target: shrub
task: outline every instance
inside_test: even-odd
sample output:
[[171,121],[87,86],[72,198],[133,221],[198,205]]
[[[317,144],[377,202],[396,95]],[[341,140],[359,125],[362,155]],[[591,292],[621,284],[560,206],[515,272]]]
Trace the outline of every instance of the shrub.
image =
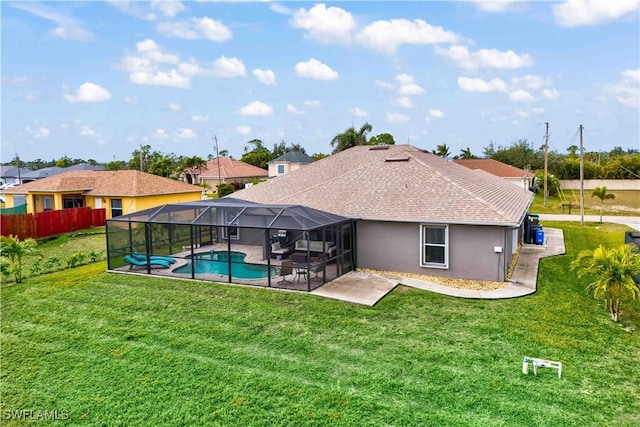
[[80,265],[84,264],[86,262],[87,256],[85,253],[81,252],[76,252],[70,256],[66,259],[67,267],[69,268],[73,268]]
[[62,265],[60,258],[54,255],[47,258],[44,264],[44,270],[48,272],[51,272],[60,269]]

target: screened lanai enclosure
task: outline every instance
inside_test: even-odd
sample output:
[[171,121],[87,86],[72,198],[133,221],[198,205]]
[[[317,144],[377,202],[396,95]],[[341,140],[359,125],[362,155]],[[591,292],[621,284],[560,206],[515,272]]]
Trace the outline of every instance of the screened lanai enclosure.
[[344,217],[297,205],[266,205],[230,198],[218,199],[165,205],[113,218],[106,221],[108,271],[134,273],[309,291],[350,271],[354,265],[354,241],[352,220]]

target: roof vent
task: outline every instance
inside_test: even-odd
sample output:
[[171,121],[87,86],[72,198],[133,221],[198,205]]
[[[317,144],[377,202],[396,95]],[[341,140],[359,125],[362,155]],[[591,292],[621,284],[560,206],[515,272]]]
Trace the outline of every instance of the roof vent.
[[372,146],[368,149],[371,151],[386,150],[390,147],[387,145],[374,145],[376,146]]
[[386,159],[385,158],[385,162],[405,162],[409,161],[410,157],[409,156],[405,154],[403,156],[402,154],[394,157],[390,157]]

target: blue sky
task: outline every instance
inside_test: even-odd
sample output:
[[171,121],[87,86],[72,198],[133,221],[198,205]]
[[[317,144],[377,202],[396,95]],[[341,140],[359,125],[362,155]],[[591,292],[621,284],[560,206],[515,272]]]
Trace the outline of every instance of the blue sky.
[[214,152],[212,137],[216,135],[220,149],[240,158],[248,140],[261,139],[268,148],[282,141],[301,144],[309,154],[331,152],[330,141],[337,132],[368,122],[374,127],[371,135],[390,132],[396,141],[431,150],[446,142],[454,156],[468,146],[476,156],[491,142],[506,146],[522,138],[533,142],[536,148],[543,144],[544,122],[550,123],[550,149],[565,153],[568,146],[578,144],[577,129],[584,124],[584,144],[587,151],[609,150],[614,147],[639,148],[640,36],[639,24],[640,0],[572,0],[564,2],[479,1],[459,2],[253,2],[169,1],[1,2],[2,72],[1,161],[10,161],[16,153],[23,159],[83,158],[100,161],[129,160],[132,152],[143,144],[165,153],[206,157]]

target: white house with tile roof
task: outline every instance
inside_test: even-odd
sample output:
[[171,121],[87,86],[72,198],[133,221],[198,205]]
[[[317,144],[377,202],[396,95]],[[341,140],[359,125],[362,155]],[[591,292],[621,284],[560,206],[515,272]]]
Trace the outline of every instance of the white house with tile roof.
[[391,145],[386,146],[358,146],[330,156],[287,174],[234,193],[233,198],[262,203],[302,205],[354,219],[355,230],[356,267],[369,269],[503,282],[523,231],[523,223],[534,194],[489,173],[467,168],[410,145]]
[[314,160],[306,154],[299,151],[288,151],[282,155],[268,162],[268,174],[270,178],[288,173],[312,163]]

